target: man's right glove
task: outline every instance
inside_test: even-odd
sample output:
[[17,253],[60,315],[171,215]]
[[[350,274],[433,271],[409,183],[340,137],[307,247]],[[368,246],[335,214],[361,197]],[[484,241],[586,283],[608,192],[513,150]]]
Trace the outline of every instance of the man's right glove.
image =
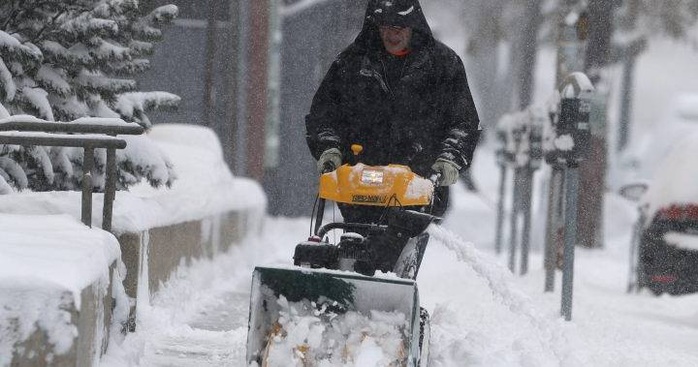
[[338,148],[331,148],[324,151],[321,155],[317,162],[317,169],[320,174],[334,170],[340,166],[342,162],[342,155]]
[[456,183],[459,173],[460,167],[452,161],[441,158],[438,158],[431,168],[436,172],[441,174],[441,177],[439,181],[439,186],[448,186]]

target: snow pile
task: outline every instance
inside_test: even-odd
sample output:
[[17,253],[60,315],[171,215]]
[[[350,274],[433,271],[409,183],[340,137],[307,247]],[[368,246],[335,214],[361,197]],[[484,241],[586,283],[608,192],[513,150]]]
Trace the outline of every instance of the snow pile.
[[352,311],[340,314],[330,311],[326,305],[319,306],[306,300],[302,302],[289,302],[282,295],[278,301],[281,310],[279,319],[272,334],[272,338],[266,349],[268,366],[272,367],[305,366],[309,363],[319,367],[340,366],[344,367],[363,366],[396,366],[406,359],[407,349],[404,343],[407,322],[405,314],[374,311],[368,316]]
[[[120,258],[119,244],[113,236],[101,230],[88,228],[67,215],[16,215],[0,214],[0,232],[2,236],[0,243],[0,367],[9,364],[12,357],[13,345],[24,341],[38,329],[45,332],[56,353],[63,354],[71,348],[78,331],[71,314],[72,309],[79,311],[82,305],[81,294],[82,290],[97,283],[95,299],[104,299],[109,283],[109,266]],[[122,306],[125,296],[123,288],[119,288],[123,294],[112,294],[117,300],[117,307]],[[120,274],[124,273],[117,267],[115,281],[121,282]],[[101,343],[102,335],[97,335],[95,343]]]
[[[129,191],[117,191],[112,226],[114,234],[133,232],[195,220],[234,210],[255,210],[262,216],[266,208],[266,197],[259,183],[251,179],[234,177],[224,160],[218,138],[211,129],[193,125],[162,124],[153,127],[149,134],[138,138],[149,140],[151,144],[140,144],[131,137],[124,137],[140,157],[158,155],[162,152],[169,158],[178,177],[170,188],[154,188],[144,181],[132,187]],[[19,194],[0,195],[0,213],[25,214],[52,214],[67,213],[80,219],[80,192],[28,192]],[[101,227],[102,217],[103,194],[93,194],[93,225]],[[152,174],[165,173],[154,169]]]
[[153,127],[148,136],[171,160],[178,178],[169,189],[156,189],[144,183],[139,184],[132,188],[130,193],[119,192],[115,203],[114,230],[119,233],[127,231],[137,231],[194,220],[229,211],[249,209],[257,211],[262,215],[266,209],[266,197],[259,183],[251,179],[234,177],[224,160],[221,145],[216,135],[211,129],[195,125],[173,124],[160,124]]

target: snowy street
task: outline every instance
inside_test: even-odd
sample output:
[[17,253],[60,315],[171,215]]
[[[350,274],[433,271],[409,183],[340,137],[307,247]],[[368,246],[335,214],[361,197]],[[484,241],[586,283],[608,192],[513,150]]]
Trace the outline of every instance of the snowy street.
[[[698,296],[655,297],[646,291],[636,294],[626,294],[629,230],[635,215],[633,204],[609,193],[606,212],[613,213],[606,224],[606,249],[594,251],[577,250],[575,279],[575,293],[572,323],[564,322],[560,317],[560,273],[557,274],[556,293],[543,294],[542,257],[534,245],[529,274],[523,277],[512,276],[505,266],[506,252],[496,258],[492,247],[494,211],[487,200],[494,197],[494,158],[484,149],[473,169],[483,192],[477,196],[458,187],[454,191],[453,207],[442,227],[430,227],[431,238],[418,280],[422,302],[432,315],[431,365],[437,367],[454,366],[694,366],[698,364],[698,323],[696,319]],[[261,238],[249,238],[229,253],[212,262],[200,262],[182,271],[159,292],[151,306],[140,311],[137,333],[129,334],[121,345],[112,344],[102,363],[101,367],[132,366],[244,366],[249,290],[253,266],[264,264],[289,265],[295,243],[307,237],[309,219],[270,218],[265,222],[265,235]]]

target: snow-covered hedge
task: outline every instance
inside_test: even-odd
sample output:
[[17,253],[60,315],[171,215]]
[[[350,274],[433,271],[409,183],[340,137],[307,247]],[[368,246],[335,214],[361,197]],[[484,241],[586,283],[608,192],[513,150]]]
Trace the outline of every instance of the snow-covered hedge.
[[[137,0],[123,0],[25,1],[0,1],[0,119],[15,115],[30,115],[48,121],[69,121],[84,117],[98,117],[119,118],[148,128],[152,125],[145,112],[157,109],[174,109],[181,100],[178,96],[164,92],[139,92],[133,76],[149,67],[148,55],[152,52],[154,42],[162,38],[160,26],[169,22],[177,15],[178,9],[173,5],[162,6],[143,16]],[[30,189],[39,191],[73,189],[79,185],[82,162],[81,153],[62,148],[14,147],[0,145],[0,194],[15,189]],[[145,139],[129,137],[129,149],[120,153],[120,184],[123,189],[145,178],[153,185],[171,184],[172,179],[165,161]],[[96,168],[103,171],[103,159],[98,156]],[[20,167],[27,179],[21,178]]]
[[[39,146],[24,147],[15,145],[0,145],[0,195],[11,193],[18,190],[49,191],[78,190],[82,186],[83,148]],[[172,163],[162,150],[157,147],[147,135],[140,136],[118,136],[128,142],[125,149],[116,151],[117,177],[117,189],[125,189],[145,179],[153,187],[170,186],[176,177]],[[105,149],[96,149],[94,158],[93,185],[95,191],[103,192],[105,184],[106,153]],[[18,115],[0,119],[0,129],[3,124],[18,121],[26,121],[49,122],[29,115]],[[70,122],[76,124],[99,124],[99,121],[121,121],[117,119],[95,118],[83,118]]]

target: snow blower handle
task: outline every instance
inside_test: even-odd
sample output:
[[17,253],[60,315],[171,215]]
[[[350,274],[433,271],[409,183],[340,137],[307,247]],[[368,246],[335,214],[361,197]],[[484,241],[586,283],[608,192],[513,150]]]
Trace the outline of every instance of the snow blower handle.
[[432,174],[429,179],[433,184],[436,187],[440,186],[443,174],[439,172],[436,173]]
[[322,168],[322,173],[328,173],[333,171],[338,167],[335,167],[334,163],[330,161],[326,162],[325,162]]

